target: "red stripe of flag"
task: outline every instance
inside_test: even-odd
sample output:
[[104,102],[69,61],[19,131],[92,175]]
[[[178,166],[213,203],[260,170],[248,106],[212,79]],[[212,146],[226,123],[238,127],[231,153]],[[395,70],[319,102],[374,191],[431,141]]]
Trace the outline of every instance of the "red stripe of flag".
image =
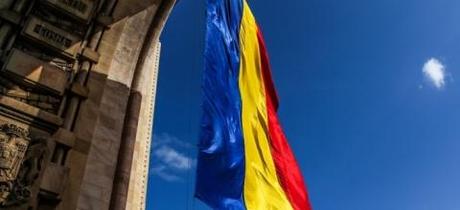
[[262,72],[264,80],[267,103],[267,109],[269,124],[269,133],[271,146],[271,150],[277,171],[278,177],[284,190],[294,209],[295,210],[311,210],[311,206],[308,197],[308,195],[302,175],[299,167],[285,136],[277,116],[278,102],[278,98],[272,78],[268,55],[262,33],[259,27],[258,34],[258,39],[260,51]]

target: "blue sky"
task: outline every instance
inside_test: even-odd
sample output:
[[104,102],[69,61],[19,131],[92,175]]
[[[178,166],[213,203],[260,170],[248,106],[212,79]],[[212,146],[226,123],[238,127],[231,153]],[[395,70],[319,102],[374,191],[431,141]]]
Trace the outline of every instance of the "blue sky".
[[[460,0],[293,0],[289,1],[263,0],[251,0],[250,4],[264,33],[271,58],[274,77],[281,100],[279,115],[307,182],[314,210],[456,210],[460,209],[460,37]],[[200,117],[200,82],[203,65],[204,18],[205,1],[182,0],[176,6],[161,38],[163,44],[155,118],[153,147],[148,195],[148,210],[206,210],[206,206],[193,199],[195,157]]]

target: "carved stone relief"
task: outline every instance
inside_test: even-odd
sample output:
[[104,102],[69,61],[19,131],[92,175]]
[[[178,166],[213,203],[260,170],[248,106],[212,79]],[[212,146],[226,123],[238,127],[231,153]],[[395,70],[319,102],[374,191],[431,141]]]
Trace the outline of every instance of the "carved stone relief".
[[8,97],[13,98],[20,101],[54,114],[58,111],[61,101],[59,97],[39,92],[31,88],[23,87],[23,86],[12,81],[0,74],[0,97],[4,96]]
[[43,168],[45,157],[47,151],[46,140],[42,139],[35,139],[30,137],[28,131],[13,124],[2,124],[0,127],[0,208],[23,204],[28,202],[34,182],[39,176]]

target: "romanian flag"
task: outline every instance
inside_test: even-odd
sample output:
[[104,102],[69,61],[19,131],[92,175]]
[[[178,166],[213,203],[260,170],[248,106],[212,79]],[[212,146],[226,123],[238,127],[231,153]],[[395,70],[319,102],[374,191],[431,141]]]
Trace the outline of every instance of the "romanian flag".
[[310,210],[311,208],[303,179],[300,170],[280,125],[277,115],[278,99],[271,76],[268,58],[262,34],[248,5],[246,0],[207,0],[207,28],[205,52],[205,67],[202,88],[204,93],[202,106],[204,110],[201,126],[195,196],[214,209],[249,210]]

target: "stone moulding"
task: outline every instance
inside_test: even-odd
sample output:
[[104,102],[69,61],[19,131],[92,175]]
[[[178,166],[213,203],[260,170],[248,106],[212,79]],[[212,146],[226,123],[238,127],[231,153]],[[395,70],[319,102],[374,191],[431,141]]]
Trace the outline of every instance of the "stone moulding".
[[27,104],[9,97],[4,96],[0,96],[0,116],[6,117],[12,120],[10,122],[16,122],[25,124],[49,133],[54,133],[63,122],[62,118],[58,117],[58,116]]

